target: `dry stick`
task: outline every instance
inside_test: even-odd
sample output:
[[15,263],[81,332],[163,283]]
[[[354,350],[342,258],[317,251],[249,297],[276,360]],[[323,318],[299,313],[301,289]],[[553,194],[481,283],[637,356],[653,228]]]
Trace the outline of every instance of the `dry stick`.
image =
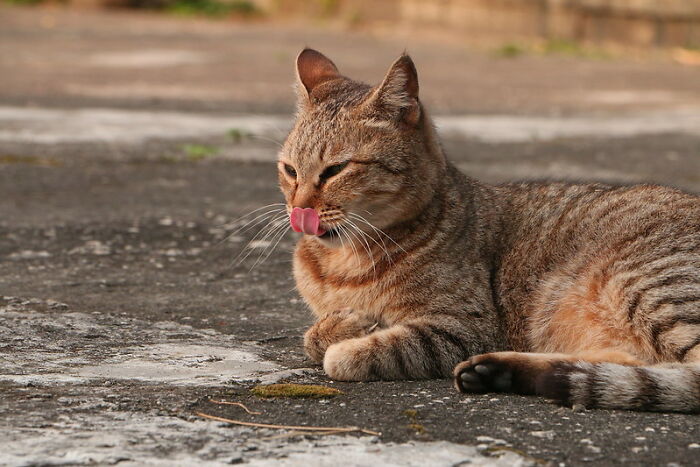
[[[301,431],[292,431],[292,432],[261,438],[262,440],[267,441],[271,440],[289,438],[298,436],[309,435],[309,432]],[[323,432],[314,432],[315,435],[331,435],[341,433],[336,430],[331,430]]]
[[254,415],[259,415],[263,413],[261,412],[257,412],[249,410],[245,405],[239,402],[220,401],[218,400],[209,399],[209,402],[211,402],[215,404],[224,405],[231,405],[238,406],[242,408],[249,414]]
[[381,433],[357,427],[328,427],[306,426],[292,426],[247,422],[219,417],[199,412],[195,412],[195,415],[205,418],[218,421],[240,425],[263,428],[296,430],[303,431],[326,432],[332,431],[338,433],[361,432],[369,435],[380,436]]

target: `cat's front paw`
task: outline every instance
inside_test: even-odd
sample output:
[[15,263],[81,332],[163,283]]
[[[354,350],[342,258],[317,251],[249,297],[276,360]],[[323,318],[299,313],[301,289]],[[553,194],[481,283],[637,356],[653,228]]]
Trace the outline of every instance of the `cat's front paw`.
[[348,309],[344,309],[328,313],[316,322],[304,335],[304,347],[307,354],[311,359],[318,363],[323,362],[327,349],[332,345],[339,342],[357,337],[361,337],[370,333],[378,326],[362,314]]
[[362,339],[351,339],[331,345],[328,349],[323,360],[323,367],[325,372],[331,379],[339,381],[367,381],[371,379],[368,362],[372,361],[371,356],[368,358],[362,358],[362,353],[366,346]]

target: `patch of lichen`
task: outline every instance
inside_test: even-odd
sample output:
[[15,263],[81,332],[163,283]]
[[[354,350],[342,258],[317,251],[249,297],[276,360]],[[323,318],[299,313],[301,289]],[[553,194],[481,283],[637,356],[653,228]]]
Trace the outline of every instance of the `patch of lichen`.
[[407,424],[407,428],[412,431],[418,434],[423,434],[427,431],[423,425],[416,423],[412,423],[408,425]]
[[410,422],[407,426],[408,429],[418,434],[424,434],[426,431],[425,427],[422,424],[418,423],[418,411],[413,409],[407,409],[403,411],[403,414],[409,418]]
[[261,398],[323,398],[332,397],[343,394],[340,390],[326,386],[316,385],[290,384],[271,384],[269,385],[261,385],[254,387],[251,391],[252,394]]
[[22,164],[46,167],[56,167],[61,165],[61,163],[54,159],[45,157],[29,156],[8,155],[0,154],[0,165]]

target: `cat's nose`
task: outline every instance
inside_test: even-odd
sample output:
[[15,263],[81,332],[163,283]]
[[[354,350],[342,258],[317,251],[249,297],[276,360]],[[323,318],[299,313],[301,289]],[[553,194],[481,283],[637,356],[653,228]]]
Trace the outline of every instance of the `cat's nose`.
[[317,199],[316,200],[317,195],[316,190],[312,185],[306,184],[300,184],[298,188],[294,194],[291,204],[292,208],[313,208],[316,203]]

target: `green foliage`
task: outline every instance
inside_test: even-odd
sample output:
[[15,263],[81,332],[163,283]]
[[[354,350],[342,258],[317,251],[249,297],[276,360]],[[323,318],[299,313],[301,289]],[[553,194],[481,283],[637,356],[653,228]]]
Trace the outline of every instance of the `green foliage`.
[[228,130],[227,135],[229,139],[230,139],[232,143],[237,144],[241,143],[244,139],[249,137],[250,135],[246,132],[237,128],[233,128]]
[[357,26],[361,25],[364,21],[364,17],[362,13],[359,9],[353,11],[349,14],[347,18],[347,22],[349,26]]
[[514,58],[523,55],[526,51],[525,47],[520,44],[514,43],[507,43],[496,49],[496,55],[505,58]]
[[172,13],[185,16],[202,16],[217,17],[235,14],[243,16],[252,16],[261,13],[253,2],[246,0],[234,0],[229,2],[225,2],[217,0],[175,0],[166,5],[165,9]]
[[546,54],[556,54],[565,55],[580,56],[584,54],[584,51],[582,47],[578,42],[562,39],[548,39],[543,46],[543,52]]
[[339,0],[318,0],[321,11],[322,16],[330,16],[334,14],[337,10],[339,6]]
[[609,54],[602,49],[584,46],[579,42],[563,39],[549,39],[542,45],[542,53],[549,55],[558,55],[594,59],[605,59],[609,58]]
[[563,56],[592,59],[607,59],[611,56],[602,49],[585,46],[579,42],[565,39],[558,39],[554,38],[538,43],[520,43],[512,42],[506,43],[495,50],[495,55],[504,58],[514,58],[525,55],[540,55]]
[[213,146],[197,144],[188,144],[181,147],[187,157],[191,161],[198,161],[215,155],[219,152],[219,148]]
[[45,167],[57,167],[62,165],[62,163],[55,159],[46,157],[30,156],[32,155],[25,156],[10,154],[5,154],[7,155],[0,154],[0,165],[11,165],[16,164],[31,165]]
[[4,2],[9,4],[16,5],[37,5],[45,2],[47,0],[4,0]]

